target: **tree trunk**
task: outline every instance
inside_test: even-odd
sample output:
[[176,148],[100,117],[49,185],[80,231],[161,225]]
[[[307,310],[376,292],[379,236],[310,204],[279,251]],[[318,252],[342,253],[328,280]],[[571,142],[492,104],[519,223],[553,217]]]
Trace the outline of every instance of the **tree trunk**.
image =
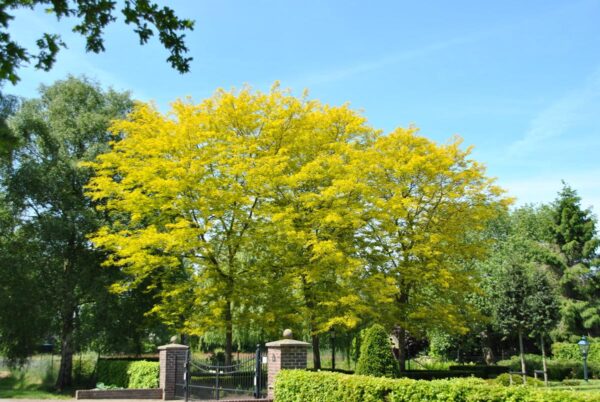
[[232,355],[233,351],[232,342],[233,339],[232,334],[232,321],[231,302],[227,300],[226,305],[225,313],[226,329],[226,334],[225,357],[225,365],[232,365]]
[[527,381],[526,378],[526,368],[524,356],[523,337],[523,332],[521,328],[519,328],[518,332],[519,342],[520,356],[521,364],[521,368],[523,383],[525,385]]
[[320,353],[319,344],[320,344],[318,335],[312,335],[313,360],[313,363],[314,369],[321,369],[321,364]]
[[406,332],[402,327],[396,332],[398,339],[398,358],[399,368],[400,372],[406,372]]
[[70,310],[63,314],[63,319],[61,335],[61,358],[59,371],[55,387],[58,391],[62,391],[71,386],[72,384],[72,369],[73,353],[72,336],[73,338],[74,321],[73,312]]
[[543,370],[544,380],[545,386],[548,386],[547,364],[546,360],[545,347],[544,338],[544,334],[540,335],[542,356]]
[[482,342],[482,353],[484,362],[488,365],[492,365],[495,361],[494,355],[491,343],[489,334],[487,330],[485,330],[480,333],[480,337]]

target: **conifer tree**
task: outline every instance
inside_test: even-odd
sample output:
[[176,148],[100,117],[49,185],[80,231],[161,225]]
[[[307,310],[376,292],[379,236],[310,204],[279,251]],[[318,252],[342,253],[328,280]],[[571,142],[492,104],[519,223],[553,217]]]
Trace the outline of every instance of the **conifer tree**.
[[365,330],[361,338],[360,356],[357,363],[356,374],[384,377],[395,377],[399,374],[398,367],[398,363],[394,357],[392,351],[392,347],[389,336],[382,325],[376,324]]
[[589,333],[588,335],[600,335],[600,276],[597,269],[600,263],[599,254],[600,240],[597,235],[596,228],[596,220],[590,209],[582,209],[581,200],[574,189],[565,184],[552,206],[552,215],[553,255],[547,260],[548,264],[558,280],[561,290],[561,320],[559,336],[564,338],[569,334]]

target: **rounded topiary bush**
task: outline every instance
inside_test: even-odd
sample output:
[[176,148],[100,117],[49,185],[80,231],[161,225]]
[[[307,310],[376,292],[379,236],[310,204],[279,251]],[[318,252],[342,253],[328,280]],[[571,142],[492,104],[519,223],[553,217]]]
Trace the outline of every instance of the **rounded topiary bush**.
[[392,353],[392,346],[388,335],[383,326],[376,324],[366,330],[361,338],[360,356],[357,363],[356,374],[386,377],[396,377],[399,371],[397,362]]

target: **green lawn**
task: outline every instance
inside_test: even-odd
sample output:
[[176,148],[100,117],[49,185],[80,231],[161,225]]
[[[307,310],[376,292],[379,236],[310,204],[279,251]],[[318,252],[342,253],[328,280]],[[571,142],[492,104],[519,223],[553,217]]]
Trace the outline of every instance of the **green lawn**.
[[8,398],[23,399],[72,399],[71,392],[59,394],[48,390],[48,386],[39,381],[33,380],[30,377],[23,373],[7,371],[0,371],[0,399]]
[[585,391],[596,392],[600,392],[600,380],[589,380],[588,384],[584,380],[580,380],[578,385],[566,385],[561,382],[554,382],[550,381],[549,385],[551,389],[564,390]]

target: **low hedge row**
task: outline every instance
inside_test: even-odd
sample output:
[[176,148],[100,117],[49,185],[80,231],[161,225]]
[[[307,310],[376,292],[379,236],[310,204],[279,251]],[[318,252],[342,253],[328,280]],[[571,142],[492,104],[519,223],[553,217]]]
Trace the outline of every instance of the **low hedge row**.
[[[547,359],[547,369],[549,380],[560,381],[564,379],[577,379],[583,378],[583,367],[582,360],[569,360]],[[537,355],[525,354],[526,370],[529,375],[533,375],[534,370],[543,370],[543,365],[541,356]],[[519,356],[514,356],[507,360],[498,361],[498,366],[504,366],[513,371],[521,371],[521,365]],[[600,378],[600,363],[594,362],[588,362],[588,373],[591,378]]]
[[[450,366],[449,370],[406,370],[399,373],[399,377],[420,380],[429,380],[455,378],[476,377],[489,379],[494,378],[503,373],[507,373],[510,368],[503,366],[487,366],[465,365],[459,366]],[[345,374],[354,374],[354,371],[350,370],[344,370],[340,369],[332,370],[328,368],[322,369],[308,369],[308,371],[320,371],[335,372]]]
[[[552,354],[555,359],[564,360],[577,360],[581,361],[582,357],[579,347],[577,343],[567,342],[557,342],[552,344]],[[600,364],[600,343],[597,339],[591,338],[587,338],[590,342],[590,348],[588,354],[588,361],[592,363],[596,363]]]
[[462,378],[474,376],[478,376],[474,371],[464,370],[452,370],[454,371],[446,370],[409,370],[400,373],[399,376],[402,377],[417,380],[434,380],[441,379],[458,378]]
[[560,402],[564,401],[579,402],[600,402],[600,395],[594,393],[577,391],[556,391],[540,388],[520,386],[507,387],[493,384],[477,378],[427,381],[420,381],[408,379],[394,379],[323,372],[312,372],[297,370],[284,370],[278,375],[275,385],[275,401],[280,402],[336,402],[340,401],[351,402],[412,402],[429,401],[452,402],[499,402],[503,401],[524,402]]
[[504,373],[506,373],[510,370],[509,367],[496,365],[493,366],[489,365],[454,365],[449,367],[449,371],[465,371],[472,372],[475,377],[484,378],[494,378]]
[[97,382],[122,388],[133,388],[137,389],[158,388],[159,382],[159,362],[145,361],[99,360],[97,366]]

